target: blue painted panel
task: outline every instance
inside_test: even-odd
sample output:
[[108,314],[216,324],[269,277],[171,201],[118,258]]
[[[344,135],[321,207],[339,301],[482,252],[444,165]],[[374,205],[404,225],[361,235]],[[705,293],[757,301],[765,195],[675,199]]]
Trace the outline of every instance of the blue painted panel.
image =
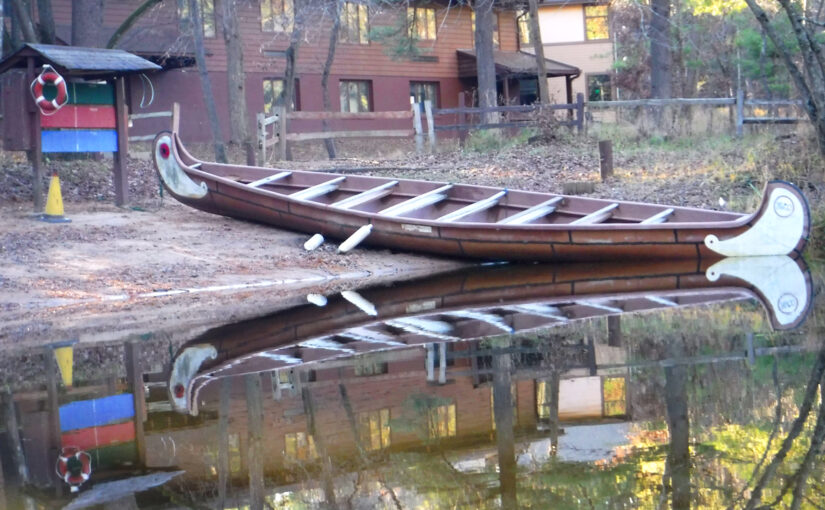
[[62,152],[66,153],[87,152],[117,152],[117,130],[43,130],[41,139],[42,141],[42,153]]
[[62,432],[85,428],[105,425],[134,417],[133,395],[126,393],[92,400],[78,401],[64,405],[59,408],[60,423]]

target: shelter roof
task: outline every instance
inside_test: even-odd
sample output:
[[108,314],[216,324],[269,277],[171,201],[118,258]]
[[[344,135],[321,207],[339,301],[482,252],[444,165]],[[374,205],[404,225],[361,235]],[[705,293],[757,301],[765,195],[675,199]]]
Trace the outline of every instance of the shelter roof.
[[[533,54],[521,51],[513,52],[494,50],[493,54],[496,70],[496,75],[502,77],[535,76],[537,71],[536,59]],[[459,77],[476,77],[475,65],[476,61],[476,50],[471,48],[466,50],[457,50],[459,65]],[[577,67],[554,60],[545,58],[547,74],[548,77],[570,76],[575,77],[581,74],[581,70]]]
[[122,50],[53,45],[27,43],[0,62],[0,73],[15,67],[26,67],[28,58],[35,57],[38,65],[49,64],[64,75],[91,77],[104,77],[159,70],[161,67],[141,57]]

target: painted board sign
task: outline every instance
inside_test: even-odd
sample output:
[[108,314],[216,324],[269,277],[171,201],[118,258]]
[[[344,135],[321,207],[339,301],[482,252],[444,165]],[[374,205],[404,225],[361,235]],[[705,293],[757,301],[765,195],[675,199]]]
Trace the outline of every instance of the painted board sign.
[[41,115],[41,126],[44,128],[74,128],[99,129],[103,128],[116,129],[116,115],[114,106],[98,105],[66,105],[55,113],[51,115]]
[[62,447],[73,446],[82,450],[88,450],[123,443],[135,441],[135,425],[133,421],[127,422],[75,430],[62,435],[61,440]]
[[83,129],[81,130],[44,130],[41,137],[43,153],[50,153],[105,152],[117,152],[118,148],[117,143],[118,139],[116,129],[103,129],[97,130]]
[[59,407],[60,428],[63,432],[105,425],[133,418],[134,414],[133,395],[129,393],[125,393],[91,400],[77,401]]

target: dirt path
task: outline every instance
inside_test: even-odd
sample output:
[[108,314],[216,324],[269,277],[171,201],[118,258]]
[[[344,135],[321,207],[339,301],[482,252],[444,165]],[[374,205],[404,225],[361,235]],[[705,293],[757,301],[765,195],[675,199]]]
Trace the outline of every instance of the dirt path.
[[333,244],[306,254],[301,245],[309,236],[202,213],[168,200],[153,212],[128,210],[101,203],[89,202],[67,204],[66,215],[73,220],[68,224],[48,224],[31,219],[30,204],[0,205],[0,347],[21,347],[72,339],[82,342],[117,341],[148,335],[182,341],[212,326],[259,315],[304,301],[307,292],[327,293],[360,285],[368,278],[372,282],[392,281],[460,266],[458,262],[361,248],[347,255],[337,255]]

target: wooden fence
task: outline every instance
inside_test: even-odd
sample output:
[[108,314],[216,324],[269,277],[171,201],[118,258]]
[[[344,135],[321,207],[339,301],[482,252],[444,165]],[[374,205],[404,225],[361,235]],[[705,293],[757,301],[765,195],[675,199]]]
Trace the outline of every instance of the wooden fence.
[[[136,114],[130,114],[128,118],[129,120],[129,127],[131,128],[133,121],[138,120],[156,118],[163,118],[167,117],[172,118],[174,112],[170,111],[161,111],[157,112]],[[154,139],[156,135],[130,136],[128,139],[129,142],[133,142],[150,141]]]
[[[286,112],[285,107],[280,107],[275,115],[268,117],[263,113],[257,114],[257,125],[258,141],[261,151],[262,161],[267,161],[267,148],[277,145],[279,150],[279,159],[286,160],[286,143],[280,143],[281,139],[287,142],[344,138],[401,137],[409,137],[415,134],[413,126],[408,129],[350,130],[324,131],[292,133],[288,132],[290,121],[298,120],[321,121],[372,120],[410,120],[414,117],[412,109],[408,111],[364,112],[358,113],[321,111],[317,112],[302,111]],[[269,126],[274,126],[273,133],[269,135]]]
[[735,107],[735,130],[737,136],[742,136],[744,124],[794,124],[808,119],[804,117],[777,117],[745,116],[745,107],[752,107],[756,106],[772,108],[787,106],[801,107],[803,102],[796,100],[769,100],[745,99],[743,91],[739,89],[736,97],[728,98],[685,98],[595,101],[586,103],[586,108],[590,111],[597,109],[632,108],[666,107],[673,106],[720,106]]
[[[585,101],[582,93],[577,94],[576,103],[545,105],[538,104],[528,105],[500,106],[483,108],[475,107],[467,107],[465,95],[462,91],[459,95],[459,106],[455,108],[435,109],[432,116],[447,115],[456,115],[456,124],[450,124],[434,125],[434,131],[458,131],[462,146],[469,131],[476,130],[532,127],[540,124],[542,115],[552,115],[556,111],[568,111],[567,120],[559,121],[561,126],[575,127],[579,133],[583,130]],[[502,120],[494,123],[473,122],[479,120],[485,113],[502,113]],[[523,114],[515,119],[513,114]]]

